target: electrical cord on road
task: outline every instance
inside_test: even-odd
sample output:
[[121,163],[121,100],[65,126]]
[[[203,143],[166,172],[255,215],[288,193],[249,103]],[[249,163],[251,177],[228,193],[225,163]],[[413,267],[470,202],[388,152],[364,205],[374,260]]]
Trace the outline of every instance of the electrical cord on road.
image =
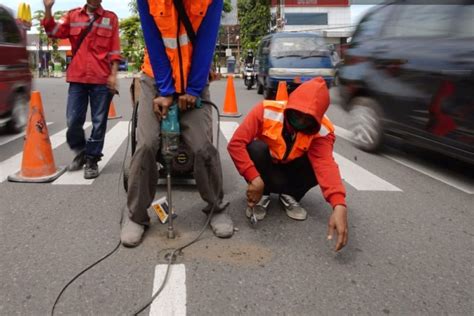
[[[218,198],[214,203],[208,216],[206,222],[196,237],[189,242],[182,246],[177,248],[171,249],[164,256],[168,258],[167,267],[164,279],[161,284],[157,291],[153,294],[151,299],[133,314],[134,316],[138,315],[150,306],[163,290],[168,280],[171,267],[177,255],[178,255],[186,248],[197,242],[200,238],[207,228],[214,213],[216,205],[219,203]],[[210,105],[216,110],[217,114],[217,128],[216,147],[219,151],[220,131],[220,113],[219,109],[215,104],[211,102],[206,100],[201,101]]]
[[[168,257],[167,269],[164,280],[158,290],[153,295],[149,301],[132,315],[138,315],[151,305],[153,302],[159,295],[165,287],[169,277],[170,269],[177,255],[178,255],[185,249],[198,241],[209,225],[215,210],[215,206],[220,201],[216,200],[213,205],[205,223],[201,230],[195,238],[181,247],[169,249],[171,251],[165,254],[165,258]],[[97,265],[117,252],[121,244],[120,240],[113,249],[98,260],[88,266],[73,277],[61,290],[56,298],[51,310],[51,316],[54,316],[56,306],[66,289],[85,273]],[[119,173],[118,189],[117,194],[120,195],[120,182],[123,178],[125,168],[125,164],[128,154],[131,131],[131,124],[134,117],[129,121],[127,143],[124,157],[120,174]],[[210,105],[217,111],[217,128],[216,147],[219,151],[220,133],[220,112],[218,107],[213,102],[205,100],[201,101]],[[123,209],[121,209],[121,214],[119,224],[121,228],[124,216]]]
[[[82,275],[106,259],[111,256],[116,252],[117,252],[121,244],[120,239],[117,244],[111,251],[106,254],[101,258],[90,265],[77,274],[62,288],[55,301],[52,307],[51,316],[53,316],[56,306],[63,294],[70,285],[77,279]],[[131,124],[132,120],[130,120],[129,123],[128,130],[127,143],[125,151],[124,159],[122,164],[122,168],[119,177],[117,195],[120,196],[120,180],[122,179],[125,167],[125,161],[128,154],[129,147],[130,133]],[[122,209],[119,224],[120,228],[123,221],[124,214]]]

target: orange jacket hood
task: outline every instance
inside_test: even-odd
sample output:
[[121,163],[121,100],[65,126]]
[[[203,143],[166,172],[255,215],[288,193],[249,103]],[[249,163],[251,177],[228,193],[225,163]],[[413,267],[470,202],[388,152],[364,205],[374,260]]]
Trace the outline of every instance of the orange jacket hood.
[[290,94],[286,108],[286,110],[291,109],[299,111],[312,116],[318,123],[320,126],[323,117],[328,108],[330,101],[329,92],[326,83],[322,77],[316,77],[302,84]]

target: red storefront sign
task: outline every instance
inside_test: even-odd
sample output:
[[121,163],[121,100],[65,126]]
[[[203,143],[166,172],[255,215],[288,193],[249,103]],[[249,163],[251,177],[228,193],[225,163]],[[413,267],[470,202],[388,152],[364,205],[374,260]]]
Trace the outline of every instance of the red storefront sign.
[[349,0],[282,0],[284,1],[278,0],[272,0],[271,3],[272,6],[276,6],[282,4],[289,7],[301,6],[305,7],[312,6],[325,6],[346,7],[350,5]]

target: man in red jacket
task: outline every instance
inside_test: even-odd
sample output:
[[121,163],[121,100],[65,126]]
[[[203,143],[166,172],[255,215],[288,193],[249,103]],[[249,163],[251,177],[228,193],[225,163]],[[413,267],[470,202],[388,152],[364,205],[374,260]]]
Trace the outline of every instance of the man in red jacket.
[[263,101],[255,106],[236,131],[228,145],[228,150],[239,172],[248,181],[247,196],[248,206],[246,212],[247,217],[254,215],[259,221],[265,217],[270,201],[270,193],[279,194],[279,201],[289,217],[296,220],[306,220],[307,212],[299,203],[302,197],[313,187],[319,184],[324,197],[329,203],[333,210],[328,226],[328,239],[332,239],[333,233],[337,232],[336,252],[346,245],[348,239],[347,214],[344,188],[338,167],[333,157],[333,147],[335,139],[334,128],[329,119],[324,115],[329,105],[329,92],[324,80],[319,77],[301,84],[290,96],[288,101]]
[[[89,179],[96,178],[99,174],[97,162],[101,160],[107,124],[109,106],[116,88],[118,65],[121,59],[118,19],[114,13],[103,9],[101,5],[102,0],[87,0],[85,6],[68,11],[59,21],[55,21],[52,14],[53,0],[43,0],[45,9],[45,16],[42,23],[49,38],[68,38],[71,43],[73,56],[67,71],[67,80],[70,84],[69,89],[66,114],[68,130],[66,135],[68,144],[75,154],[75,158],[68,168],[70,171],[81,170],[85,164],[84,173],[84,178]],[[90,137],[86,140],[83,126],[85,122],[89,100],[90,100],[91,114],[93,128]]]

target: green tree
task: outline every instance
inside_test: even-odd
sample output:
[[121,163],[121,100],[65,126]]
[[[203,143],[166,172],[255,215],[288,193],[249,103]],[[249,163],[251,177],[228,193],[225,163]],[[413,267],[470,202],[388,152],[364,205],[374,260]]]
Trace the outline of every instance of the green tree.
[[138,15],[132,15],[131,17],[121,20],[119,25],[120,27],[123,51],[123,55],[127,58],[129,62],[134,63],[135,66],[141,65],[143,61],[144,53],[144,40],[141,26],[140,21]]
[[231,0],[224,0],[223,7],[223,14],[230,13],[232,11],[233,7],[232,8]]
[[242,48],[247,49],[256,49],[262,37],[268,34],[271,19],[270,8],[270,2],[267,0],[238,0],[237,4],[238,12],[238,18],[240,25],[240,33]]
[[[49,43],[51,44],[53,50],[51,56],[52,54],[52,58],[53,62],[57,62],[61,63],[62,66],[65,66],[66,62],[64,58],[62,58],[59,52],[59,40],[57,39],[49,39]],[[56,21],[60,19],[67,11],[55,11],[53,15]]]

